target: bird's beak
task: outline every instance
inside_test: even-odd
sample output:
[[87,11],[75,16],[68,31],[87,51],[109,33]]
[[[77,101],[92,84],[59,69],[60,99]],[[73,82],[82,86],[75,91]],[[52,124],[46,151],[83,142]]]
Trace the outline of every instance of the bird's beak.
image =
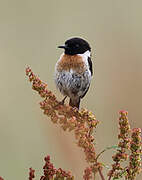
[[66,46],[64,45],[60,46],[57,47],[60,48],[66,49]]

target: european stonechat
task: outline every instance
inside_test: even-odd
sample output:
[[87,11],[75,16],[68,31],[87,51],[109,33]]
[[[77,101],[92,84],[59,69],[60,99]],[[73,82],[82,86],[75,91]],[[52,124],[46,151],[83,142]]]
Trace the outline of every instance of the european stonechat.
[[91,48],[88,42],[84,39],[75,37],[70,39],[65,42],[65,45],[61,46],[58,46],[58,48],[63,48],[64,50],[63,54],[60,57],[56,64],[55,69],[55,82],[57,87],[60,91],[65,97],[64,100],[67,96],[70,98],[69,105],[73,107],[75,107],[79,109],[80,101],[86,94],[89,88],[93,73],[92,67],[91,54]]

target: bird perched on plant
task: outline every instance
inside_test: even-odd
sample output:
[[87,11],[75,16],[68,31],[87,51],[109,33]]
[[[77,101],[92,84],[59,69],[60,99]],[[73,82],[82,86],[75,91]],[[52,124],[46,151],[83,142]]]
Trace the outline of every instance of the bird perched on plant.
[[69,99],[70,97],[69,105],[73,107],[75,107],[79,109],[80,101],[86,94],[89,88],[93,73],[92,67],[91,54],[91,48],[88,42],[85,40],[81,38],[76,37],[70,39],[65,42],[65,45],[62,46],[58,46],[58,48],[63,48],[64,50],[63,54],[60,57],[56,64],[55,69],[55,82],[57,87],[60,91],[65,97],[62,102],[64,103],[64,101],[68,95]]

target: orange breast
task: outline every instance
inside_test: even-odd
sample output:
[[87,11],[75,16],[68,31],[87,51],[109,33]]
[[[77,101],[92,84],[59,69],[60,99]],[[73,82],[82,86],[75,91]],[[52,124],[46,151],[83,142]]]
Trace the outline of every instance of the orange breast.
[[84,63],[81,56],[77,55],[71,55],[73,56],[69,55],[63,55],[62,59],[58,62],[57,69],[59,71],[65,70],[68,71],[71,69],[76,71],[78,73],[82,73],[85,69]]

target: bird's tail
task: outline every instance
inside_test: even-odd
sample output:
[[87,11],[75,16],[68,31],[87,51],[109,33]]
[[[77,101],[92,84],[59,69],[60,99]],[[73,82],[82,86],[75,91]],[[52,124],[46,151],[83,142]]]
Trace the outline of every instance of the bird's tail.
[[80,98],[78,99],[71,99],[70,97],[69,105],[73,107],[75,107],[79,109],[80,103]]

